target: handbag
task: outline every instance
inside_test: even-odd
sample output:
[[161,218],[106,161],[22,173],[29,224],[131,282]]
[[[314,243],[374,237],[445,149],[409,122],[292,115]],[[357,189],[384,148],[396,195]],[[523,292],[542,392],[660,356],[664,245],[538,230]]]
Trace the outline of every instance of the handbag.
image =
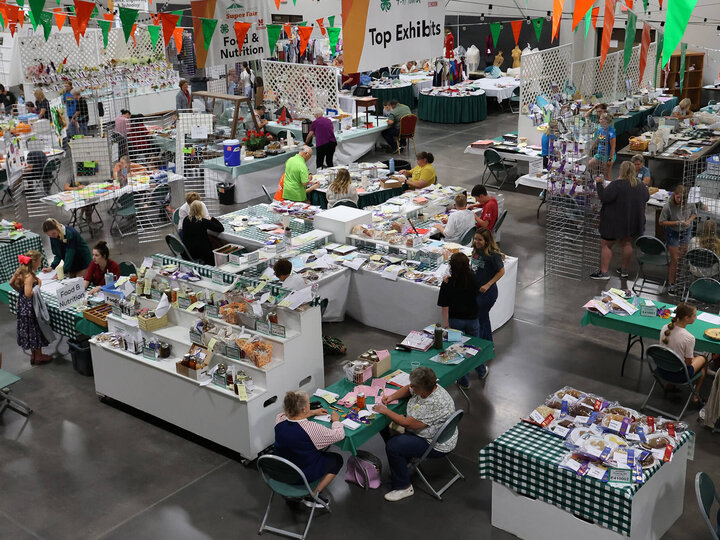
[[[362,450],[358,450],[357,455],[353,458],[348,460],[346,470],[346,474],[345,478],[346,482],[352,483],[364,488],[367,487],[375,489],[379,488],[381,484],[382,466],[380,459],[372,453]],[[367,486],[365,484],[367,477]]]

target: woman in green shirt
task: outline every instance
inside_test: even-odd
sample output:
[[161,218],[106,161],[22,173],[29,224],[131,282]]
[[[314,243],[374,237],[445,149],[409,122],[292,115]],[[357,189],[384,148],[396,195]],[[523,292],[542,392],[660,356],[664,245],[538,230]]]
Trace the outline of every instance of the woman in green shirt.
[[42,269],[44,272],[48,272],[57,267],[63,261],[63,270],[66,275],[70,277],[84,276],[85,272],[91,261],[91,253],[85,241],[77,230],[69,226],[65,226],[61,224],[53,218],[48,218],[43,224],[43,230],[50,238],[52,252],[55,257],[50,267]]

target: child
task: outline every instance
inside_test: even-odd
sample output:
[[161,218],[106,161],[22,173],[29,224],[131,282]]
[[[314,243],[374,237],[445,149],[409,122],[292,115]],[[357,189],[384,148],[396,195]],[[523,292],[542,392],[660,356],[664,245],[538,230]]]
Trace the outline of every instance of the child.
[[10,281],[10,285],[19,293],[16,309],[17,315],[17,343],[23,350],[31,350],[31,365],[40,365],[50,362],[52,358],[48,355],[42,354],[42,347],[47,346],[49,342],[43,333],[38,322],[33,305],[33,289],[35,285],[40,285],[42,281],[35,275],[42,262],[42,254],[35,250],[29,250],[26,255],[18,255],[19,266]]

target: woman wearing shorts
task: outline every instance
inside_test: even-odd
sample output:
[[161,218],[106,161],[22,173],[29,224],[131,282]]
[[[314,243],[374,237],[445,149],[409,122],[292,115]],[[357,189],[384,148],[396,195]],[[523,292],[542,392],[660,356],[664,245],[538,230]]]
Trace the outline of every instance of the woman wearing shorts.
[[678,185],[673,192],[673,194],[662,209],[659,219],[659,224],[664,227],[667,247],[670,257],[668,276],[669,285],[668,294],[677,295],[681,293],[676,284],[678,265],[680,260],[687,250],[690,239],[692,224],[697,216],[697,204],[687,202],[687,192],[683,185]]

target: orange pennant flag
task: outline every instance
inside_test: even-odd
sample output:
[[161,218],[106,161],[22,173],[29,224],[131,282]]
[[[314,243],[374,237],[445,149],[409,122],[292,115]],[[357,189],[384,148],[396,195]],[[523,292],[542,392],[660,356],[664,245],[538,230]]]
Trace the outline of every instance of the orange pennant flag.
[[291,39],[292,35],[291,28],[291,24],[287,23],[286,22],[283,26],[285,33],[288,39]]
[[601,57],[600,70],[602,70],[609,49],[613,26],[614,26],[616,0],[606,0],[605,7],[603,32],[601,46]]
[[133,26],[131,30],[131,36],[133,40],[133,46],[135,47],[137,45],[136,40],[135,32],[137,28],[137,24],[133,24]]
[[[6,21],[9,23],[17,23],[18,19],[19,7],[16,5],[6,4]],[[10,30],[14,32],[13,28]],[[17,25],[15,24],[15,29]]]
[[72,28],[77,45],[79,46],[80,33],[79,28],[79,24],[76,16],[68,16],[69,21]]
[[111,22],[114,21],[114,14],[112,13],[108,13],[110,14],[103,14],[103,16],[104,20],[111,21]]
[[63,26],[66,19],[67,15],[62,12],[62,7],[58,7],[53,9],[56,25],[59,31],[60,30],[61,30]]
[[582,21],[587,13],[592,7],[594,0],[575,0],[575,4],[573,16],[572,30],[574,31],[579,23]]
[[626,0],[626,4],[628,8],[632,10],[633,8],[633,0]]
[[242,51],[245,39],[250,27],[251,27],[251,23],[247,22],[234,22],[234,30],[236,35],[237,45],[242,57]]
[[599,14],[600,9],[599,5],[598,7],[594,7],[592,10],[591,17],[593,29],[597,30],[597,22]]
[[164,43],[166,49],[169,45],[171,37],[174,35],[174,30],[177,24],[180,16],[172,13],[161,13],[159,16],[162,24]]
[[644,23],[641,41],[641,47],[639,63],[639,86],[642,82],[645,69],[647,58],[650,42],[650,26],[646,23]]
[[95,3],[83,0],[74,0],[75,10],[77,18],[79,31],[82,36],[84,36],[87,28],[88,22],[95,7]]
[[279,10],[280,6],[281,0],[275,0],[275,4],[277,9]]
[[552,26],[552,41],[558,38],[560,24],[563,10],[564,0],[553,0]]
[[322,18],[318,19],[316,19],[316,23],[317,22],[323,36],[326,35],[326,31],[324,26],[324,22]]
[[313,30],[313,26],[301,26],[297,28],[300,35],[300,57],[304,54],[308,44],[311,35]]
[[10,19],[8,17],[7,4],[4,2],[0,2],[0,15],[2,15],[3,20],[9,22]]
[[154,25],[159,25],[160,23],[160,15],[158,14],[151,13],[151,15],[153,22]]
[[9,24],[10,34],[11,32],[11,37],[14,37],[14,34],[16,30],[16,22],[10,22]]
[[522,27],[522,26],[524,22],[523,20],[518,20],[516,21],[512,21],[511,24],[513,34],[516,46],[518,45],[519,38]]
[[21,8],[18,13],[17,20],[17,22],[19,22],[21,28],[25,27],[24,26],[25,14],[23,10]]
[[173,32],[173,36],[178,54],[181,52],[183,44],[183,28],[175,28]]

